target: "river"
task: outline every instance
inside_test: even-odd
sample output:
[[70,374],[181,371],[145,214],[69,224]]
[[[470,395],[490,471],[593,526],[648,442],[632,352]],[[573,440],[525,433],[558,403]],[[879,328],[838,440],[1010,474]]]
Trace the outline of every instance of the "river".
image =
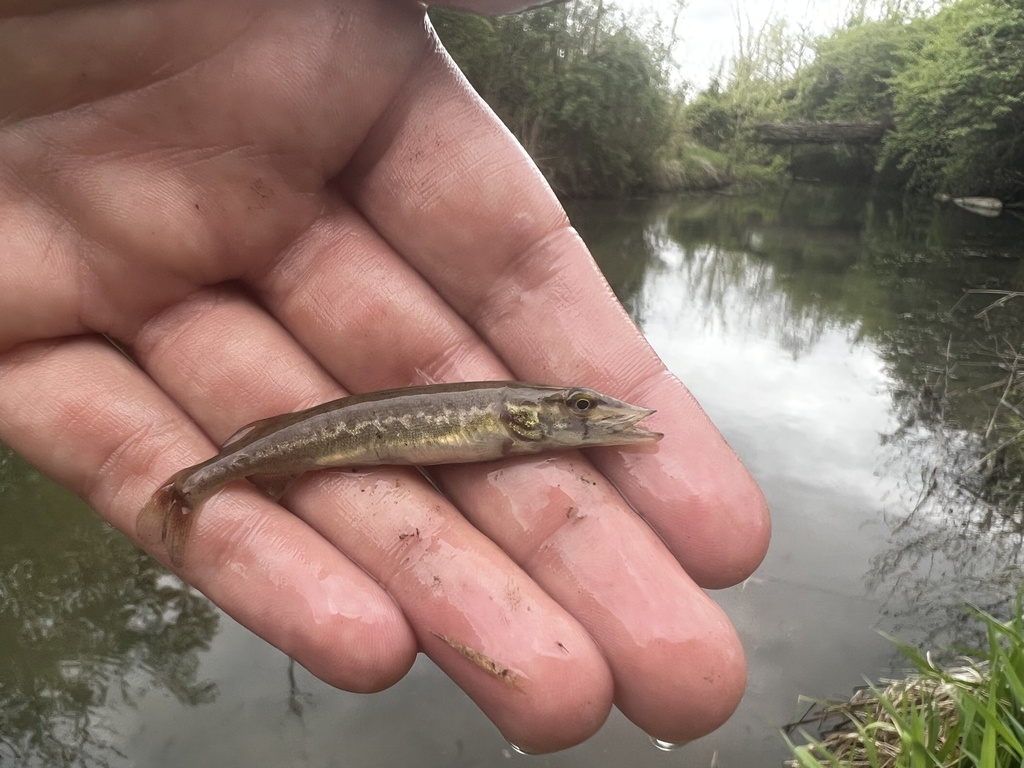
[[518,756],[458,688],[422,657],[402,683],[368,697],[333,690],[246,631],[111,530],[80,502],[0,446],[0,766],[392,766],[757,766],[778,766],[788,754],[778,729],[804,712],[799,696],[846,696],[866,678],[893,675],[906,666],[882,632],[932,648],[976,640],[976,625],[963,609],[966,603],[1003,611],[1021,579],[1020,456],[999,437],[1024,425],[1006,382],[1023,339],[1024,296],[976,315],[1001,296],[967,290],[1024,290],[1024,221],[1008,213],[994,220],[924,200],[909,202],[848,189],[796,185],[787,191],[751,196],[572,203],[569,212],[618,295],[672,371],[687,384],[761,484],[773,509],[774,538],[764,565],[742,585],[715,594],[737,626],[749,657],[749,689],[736,715],[716,733],[674,752],[662,752],[618,713],[587,743],[553,756]]

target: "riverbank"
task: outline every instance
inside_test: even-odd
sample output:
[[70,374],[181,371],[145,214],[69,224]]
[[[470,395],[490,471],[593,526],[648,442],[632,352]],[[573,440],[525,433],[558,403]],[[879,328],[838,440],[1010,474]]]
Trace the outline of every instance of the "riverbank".
[[[1012,618],[1003,622],[981,611],[973,611],[984,627],[988,648],[977,651],[970,658],[961,657],[955,667],[942,667],[933,662],[931,655],[907,646],[899,646],[917,671],[904,678],[857,690],[848,701],[821,703],[796,729],[808,743],[797,746],[786,736],[795,756],[786,763],[790,768],[893,768],[900,766],[973,767],[1018,766],[1024,764],[1024,622],[1019,597]],[[802,726],[816,721],[824,734],[819,738],[810,737]]]

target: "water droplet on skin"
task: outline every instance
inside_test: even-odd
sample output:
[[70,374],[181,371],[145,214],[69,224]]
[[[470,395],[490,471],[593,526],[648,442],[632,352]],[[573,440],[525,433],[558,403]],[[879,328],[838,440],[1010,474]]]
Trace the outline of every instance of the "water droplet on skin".
[[665,752],[670,752],[679,750],[686,746],[686,742],[680,743],[675,743],[658,739],[650,735],[649,737],[650,742],[658,749]]
[[525,756],[534,756],[534,754],[524,749],[509,741],[509,746],[514,753]]

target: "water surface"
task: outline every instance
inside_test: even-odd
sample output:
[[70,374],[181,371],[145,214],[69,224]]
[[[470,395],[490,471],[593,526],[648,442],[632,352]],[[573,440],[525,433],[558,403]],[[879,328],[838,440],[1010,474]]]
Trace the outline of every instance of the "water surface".
[[400,684],[381,694],[362,696],[332,690],[243,629],[104,525],[82,504],[5,451],[0,461],[0,766],[494,766],[777,766],[787,754],[776,729],[802,712],[797,695],[842,695],[864,680],[899,671],[901,662],[879,630],[933,646],[972,638],[973,626],[961,610],[965,600],[998,610],[1013,593],[1019,576],[1020,510],[976,469],[993,405],[964,394],[999,379],[1002,354],[1019,347],[1023,300],[972,319],[994,297],[963,294],[967,288],[1024,289],[1024,223],[1009,215],[993,221],[924,201],[908,203],[840,189],[796,186],[789,191],[735,199],[720,197],[571,205],[570,213],[620,298],[671,369],[684,380],[758,479],[774,511],[774,539],[764,566],[744,584],[716,594],[744,638],[750,669],[749,690],[737,714],[720,731],[677,752],[663,753],[616,712],[594,739],[557,755],[529,758],[516,755],[466,697],[425,659]]

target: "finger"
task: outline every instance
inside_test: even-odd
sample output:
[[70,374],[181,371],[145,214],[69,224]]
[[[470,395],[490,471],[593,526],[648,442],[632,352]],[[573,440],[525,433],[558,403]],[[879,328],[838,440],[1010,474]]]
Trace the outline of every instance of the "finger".
[[[386,587],[412,623],[422,648],[458,683],[511,741],[537,751],[560,749],[591,735],[605,719],[611,703],[612,683],[606,663],[584,629],[414,471],[384,468],[371,472],[314,473],[301,480],[285,498],[288,507]],[[220,439],[242,423],[337,397],[336,386],[277,323],[240,294],[206,291],[149,323],[132,345],[142,363],[205,428]],[[201,514],[189,557],[204,560],[224,527],[210,525],[213,510]]]
[[[229,2],[212,7],[193,2],[128,5],[97,0],[52,0],[41,2],[31,0],[31,13],[18,13],[6,2],[3,10],[4,22],[0,32],[0,71],[19,75],[0,79],[0,114],[10,120],[50,114],[149,85],[156,80],[172,78],[193,65],[196,56],[206,56],[236,39],[247,23],[243,16],[226,12],[233,4]],[[194,20],[201,9],[204,23],[198,26]]]
[[[430,471],[474,525],[493,539],[572,615],[577,616],[600,646],[616,680],[615,704],[646,731],[669,741],[686,741],[708,732],[724,722],[738,702],[745,684],[745,665],[737,636],[722,612],[688,577],[651,529],[626,505],[614,487],[581,456],[573,454],[518,461],[512,464],[436,468]],[[257,283],[260,299],[334,375],[355,390],[366,391],[423,382],[410,378],[418,374],[430,380],[470,380],[502,378],[509,374],[475,334],[353,211],[343,208],[311,229],[300,247],[294,249]]]
[[[0,25],[0,70],[20,74],[0,80],[0,351],[24,341],[96,331],[130,339],[144,319],[188,294],[195,286],[235,279],[273,258],[315,218],[324,181],[338,172],[431,41],[423,33],[423,8],[417,4],[400,2],[304,0],[288,4],[234,0],[213,4],[184,0],[144,4],[110,3],[13,19]],[[101,103],[90,108],[68,109],[94,99]],[[97,30],[118,29],[115,41]]]
[[518,377],[546,382],[581,381],[615,395],[659,409],[650,426],[667,434],[656,453],[640,455],[614,451],[595,452],[594,461],[661,535],[691,576],[704,586],[723,587],[747,577],[765,555],[770,528],[765,502],[754,482],[686,389],[668,372],[626,316],[533,165],[492,114],[484,108],[440,52],[410,80],[350,166],[349,194],[369,221],[502,357]]
[[[405,674],[415,657],[415,640],[399,610],[377,583],[304,524],[253,492],[238,492],[212,499],[203,534],[209,556],[188,563],[182,574],[234,618],[334,685],[356,691],[374,691],[391,685]],[[210,444],[148,379],[122,355],[100,339],[84,338],[22,347],[0,359],[0,438],[51,476],[80,495],[118,529],[133,538],[135,516],[153,488],[171,472],[210,452]]]
[[[354,148],[430,42],[423,34],[423,6],[413,2],[299,0],[286,4],[263,0],[226,0],[213,4],[197,0],[163,0],[145,4],[94,2],[52,14],[42,11],[5,18],[0,26],[0,72],[18,74],[0,79],[0,126],[33,116],[58,115],[62,130],[74,125],[75,138],[93,150],[100,139],[119,156],[139,150],[155,162],[163,147],[214,150],[190,159],[208,160],[245,146],[245,155],[262,158],[264,152],[288,155],[292,171],[304,170],[330,156],[344,164],[343,148]],[[36,121],[25,136],[46,136],[48,123]],[[75,111],[71,108],[103,100],[102,108]],[[55,142],[47,147],[59,153],[66,147]],[[322,171],[329,177],[342,166]]]

